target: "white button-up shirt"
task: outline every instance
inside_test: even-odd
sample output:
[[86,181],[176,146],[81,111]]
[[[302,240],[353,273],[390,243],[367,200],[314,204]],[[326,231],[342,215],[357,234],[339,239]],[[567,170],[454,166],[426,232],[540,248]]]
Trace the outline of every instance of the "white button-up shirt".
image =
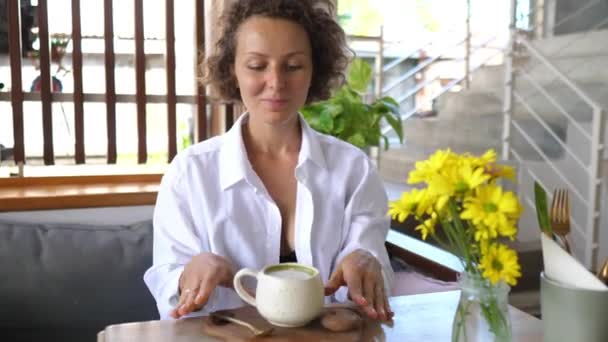
[[[196,255],[202,252],[210,252],[230,259],[237,269],[250,268],[259,270],[268,265],[279,263],[282,227],[280,211],[249,162],[242,137],[242,125],[249,116],[246,112],[227,133],[192,146],[174,158],[161,183],[154,212],[153,265],[144,275],[144,279],[156,301],[161,318],[165,319],[177,303],[178,280],[186,264]],[[393,275],[384,244],[389,227],[387,212],[387,198],[382,182],[368,157],[358,148],[332,137],[315,132],[300,116],[302,139],[298,162],[295,171],[297,186],[295,221],[295,251],[299,263],[315,266],[325,283],[342,258],[359,248],[369,251],[378,259],[383,269],[387,295],[390,291]],[[202,310],[194,314],[204,314],[212,311],[243,306],[243,302],[232,288],[217,287]],[[335,294],[335,300],[346,301],[347,289],[343,287]]]

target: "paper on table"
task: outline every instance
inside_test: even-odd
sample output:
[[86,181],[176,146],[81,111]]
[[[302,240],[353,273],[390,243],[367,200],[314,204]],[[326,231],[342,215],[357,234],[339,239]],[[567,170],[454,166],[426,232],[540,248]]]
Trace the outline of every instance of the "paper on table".
[[543,233],[541,233],[541,240],[544,264],[544,272],[547,277],[562,284],[576,288],[595,290],[608,290],[608,287],[601,282],[597,277],[590,272],[580,263],[553,240]]

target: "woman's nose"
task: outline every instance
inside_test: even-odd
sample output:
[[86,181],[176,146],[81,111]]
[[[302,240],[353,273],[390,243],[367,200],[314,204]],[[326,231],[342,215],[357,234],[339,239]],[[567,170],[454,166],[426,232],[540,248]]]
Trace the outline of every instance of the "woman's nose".
[[276,68],[272,68],[269,72],[267,76],[267,84],[273,89],[281,89],[284,87],[285,81],[285,76],[282,70]]

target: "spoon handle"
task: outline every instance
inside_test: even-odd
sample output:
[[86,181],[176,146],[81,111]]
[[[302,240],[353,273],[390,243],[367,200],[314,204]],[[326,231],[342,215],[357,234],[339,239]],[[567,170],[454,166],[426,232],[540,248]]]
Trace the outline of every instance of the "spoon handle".
[[256,335],[262,332],[262,330],[255,327],[249,323],[235,318],[230,316],[219,313],[212,313],[211,316],[237,324],[247,328]]

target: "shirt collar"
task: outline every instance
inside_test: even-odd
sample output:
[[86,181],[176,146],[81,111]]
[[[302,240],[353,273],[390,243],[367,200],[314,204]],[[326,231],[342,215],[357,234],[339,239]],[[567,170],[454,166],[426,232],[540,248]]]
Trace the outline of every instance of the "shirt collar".
[[[220,183],[222,189],[224,190],[242,180],[254,172],[248,159],[242,136],[242,126],[248,119],[249,113],[245,112],[233,125],[231,129],[223,136],[223,140],[219,155]],[[320,143],[318,135],[307,123],[301,115],[299,116],[302,133],[302,139],[297,167],[304,165],[307,160],[311,160],[314,164],[323,169],[327,168],[326,160]]]
[[242,133],[242,125],[247,121],[248,113],[243,113],[234,123],[230,130],[224,134],[219,156],[219,160],[220,184],[223,191],[243,179],[246,179],[248,172],[252,172],[250,163],[247,157],[247,153],[243,142]]
[[320,143],[318,133],[311,128],[304,119],[301,114],[300,116],[299,114],[302,131],[302,140],[298,163],[298,166],[302,165],[308,158],[319,167],[326,170],[327,166],[325,156]]

